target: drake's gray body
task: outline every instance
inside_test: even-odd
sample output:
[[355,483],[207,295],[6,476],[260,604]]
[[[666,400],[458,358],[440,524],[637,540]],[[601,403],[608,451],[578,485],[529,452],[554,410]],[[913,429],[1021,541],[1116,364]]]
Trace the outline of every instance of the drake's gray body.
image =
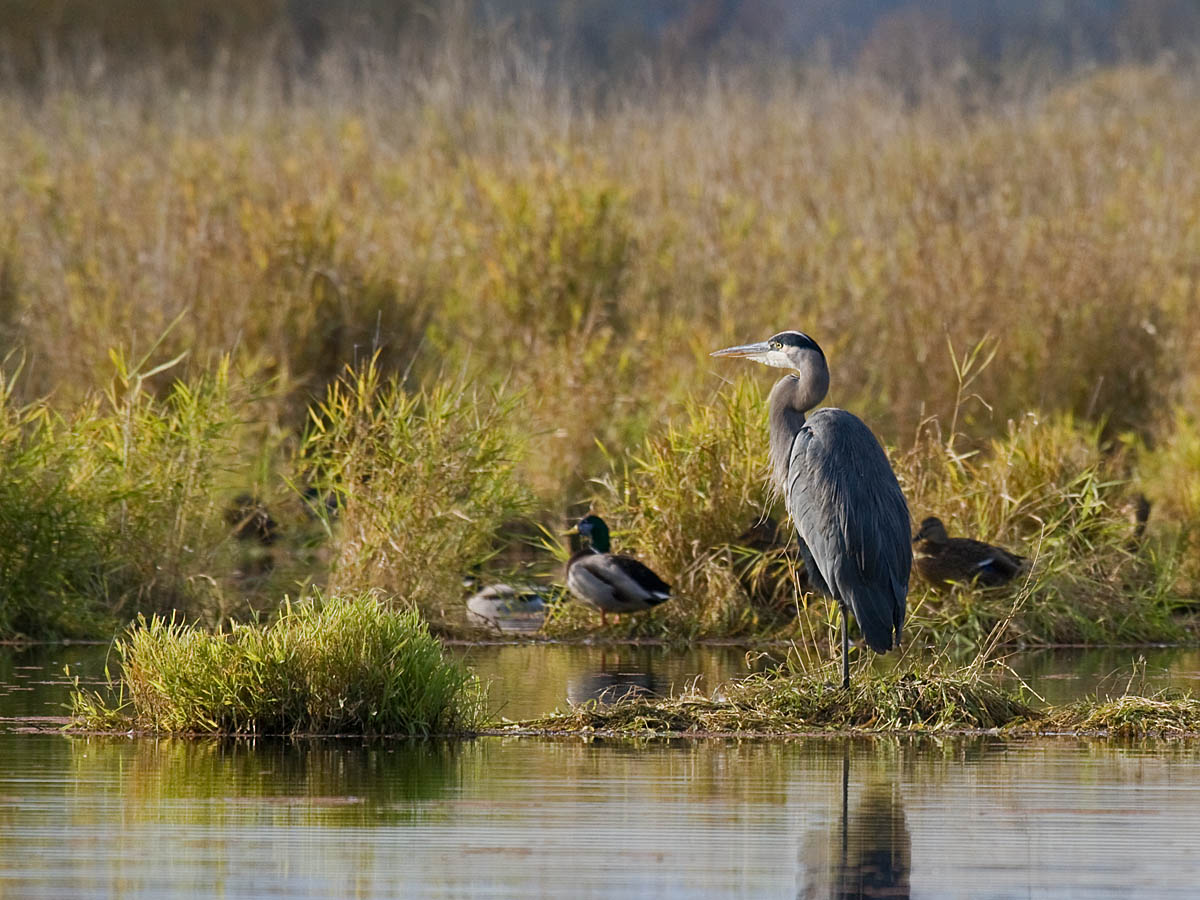
[[878,440],[862,421],[847,411],[829,407],[807,415],[827,394],[830,373],[822,350],[807,334],[793,331],[777,333],[765,342],[718,350],[712,355],[741,357],[797,372],[776,382],[769,399],[770,456],[774,485],[781,494],[797,532],[800,553],[815,589],[838,600],[843,612],[843,684],[849,684],[847,610],[855,615],[868,646],[882,654],[900,643],[906,610],[907,586],[912,563],[908,508],[894,473]]
[[601,612],[619,614],[644,611],[670,599],[669,586],[647,567],[632,558],[590,551],[572,561],[567,572],[567,587],[576,598]]

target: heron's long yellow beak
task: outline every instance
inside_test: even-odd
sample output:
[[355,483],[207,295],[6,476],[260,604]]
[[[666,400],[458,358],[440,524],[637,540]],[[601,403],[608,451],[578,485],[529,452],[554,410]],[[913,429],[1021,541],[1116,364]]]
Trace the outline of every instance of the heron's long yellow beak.
[[768,342],[758,342],[756,343],[735,346],[711,352],[709,356],[718,357],[755,358],[767,353],[770,349]]

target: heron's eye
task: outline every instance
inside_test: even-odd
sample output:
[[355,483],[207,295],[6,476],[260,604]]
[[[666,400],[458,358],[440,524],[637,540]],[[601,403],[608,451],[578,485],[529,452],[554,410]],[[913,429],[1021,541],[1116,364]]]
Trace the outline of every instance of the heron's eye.
[[782,350],[782,343],[778,341],[771,341],[769,345],[771,350]]

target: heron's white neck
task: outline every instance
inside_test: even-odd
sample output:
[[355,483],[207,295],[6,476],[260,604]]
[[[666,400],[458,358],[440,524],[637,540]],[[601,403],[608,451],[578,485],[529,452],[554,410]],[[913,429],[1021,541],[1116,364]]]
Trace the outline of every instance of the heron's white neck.
[[776,487],[785,498],[788,492],[787,478],[794,440],[805,422],[805,414],[819,403],[827,393],[829,380],[827,367],[821,366],[817,370],[797,375],[787,375],[775,384],[768,399],[768,416],[770,440],[769,453],[773,479]]

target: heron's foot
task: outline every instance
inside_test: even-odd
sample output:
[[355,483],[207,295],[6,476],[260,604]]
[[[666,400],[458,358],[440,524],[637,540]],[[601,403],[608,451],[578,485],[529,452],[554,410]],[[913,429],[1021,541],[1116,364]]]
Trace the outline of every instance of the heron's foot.
[[849,688],[849,685],[839,681],[840,682],[825,681],[823,687],[831,691],[837,691]]

